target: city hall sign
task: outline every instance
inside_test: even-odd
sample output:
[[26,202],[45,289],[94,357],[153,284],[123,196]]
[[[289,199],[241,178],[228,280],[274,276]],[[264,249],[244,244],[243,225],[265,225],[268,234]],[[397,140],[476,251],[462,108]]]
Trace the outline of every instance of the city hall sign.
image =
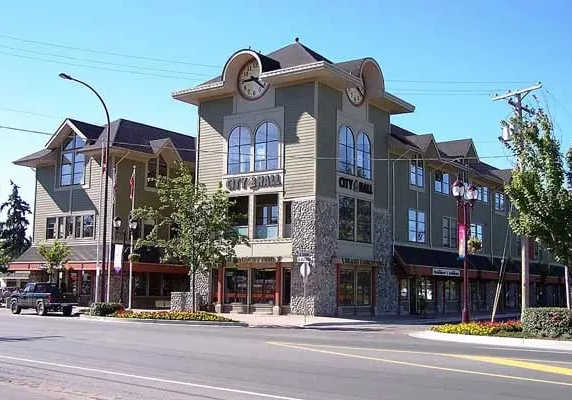
[[240,191],[249,190],[253,191],[257,190],[282,186],[282,178],[281,174],[268,174],[266,175],[260,175],[244,177],[229,178],[226,182],[226,186],[227,190],[231,191]]
[[368,194],[373,194],[372,184],[368,182],[361,181],[356,179],[352,179],[343,177],[339,177],[339,187],[345,189],[350,190],[356,192]]

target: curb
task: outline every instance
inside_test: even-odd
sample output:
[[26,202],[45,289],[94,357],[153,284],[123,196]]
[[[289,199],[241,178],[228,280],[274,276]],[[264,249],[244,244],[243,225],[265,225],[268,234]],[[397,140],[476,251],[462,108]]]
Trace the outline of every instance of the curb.
[[551,350],[559,350],[568,352],[572,352],[572,342],[567,342],[555,340],[535,339],[514,338],[494,337],[456,334],[442,333],[431,331],[425,331],[421,332],[414,332],[407,334],[411,337],[430,340],[462,343],[466,343],[497,346],[527,348]]
[[117,318],[109,317],[91,316],[83,314],[80,314],[79,319],[84,320],[91,320],[95,321],[115,323],[148,324],[177,325],[204,326],[217,326],[240,327],[249,327],[248,323],[236,322],[204,321],[180,320],[172,320],[150,319],[137,319]]

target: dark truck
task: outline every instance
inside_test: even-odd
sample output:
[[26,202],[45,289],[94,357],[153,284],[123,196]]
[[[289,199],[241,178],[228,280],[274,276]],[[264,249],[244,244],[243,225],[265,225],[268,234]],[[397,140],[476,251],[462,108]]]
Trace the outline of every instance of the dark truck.
[[70,316],[72,313],[72,307],[78,305],[74,296],[67,296],[62,294],[56,283],[28,283],[21,292],[12,294],[9,299],[8,304],[13,314],[19,314],[24,309],[28,309],[32,308],[36,310],[37,314],[43,316],[47,315],[48,311],[62,311],[64,316]]

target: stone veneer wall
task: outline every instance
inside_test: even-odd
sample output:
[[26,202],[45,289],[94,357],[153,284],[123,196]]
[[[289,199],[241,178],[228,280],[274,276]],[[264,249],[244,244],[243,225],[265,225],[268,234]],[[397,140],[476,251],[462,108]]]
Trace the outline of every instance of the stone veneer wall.
[[377,276],[376,299],[375,314],[398,314],[398,279],[393,270],[393,256],[391,220],[391,214],[386,210],[378,209],[374,209],[373,214],[373,229],[374,259],[380,263]]
[[[202,272],[196,271],[196,284],[195,288],[198,305],[197,309],[204,307],[208,304],[210,296],[209,289],[210,288],[209,281],[209,272],[207,271]],[[192,311],[194,299],[189,289],[189,292],[171,292],[171,311]],[[192,274],[189,277],[189,288],[192,287]]]
[[332,262],[332,257],[337,253],[337,222],[338,216],[337,203],[321,199],[292,201],[292,249],[294,258],[299,252],[305,252],[314,257],[314,262],[311,266],[311,272],[307,281],[306,301],[303,296],[303,282],[298,269],[299,265],[295,262],[292,274],[291,303],[290,308],[292,314],[302,314],[306,311],[308,315],[336,315],[336,269]]

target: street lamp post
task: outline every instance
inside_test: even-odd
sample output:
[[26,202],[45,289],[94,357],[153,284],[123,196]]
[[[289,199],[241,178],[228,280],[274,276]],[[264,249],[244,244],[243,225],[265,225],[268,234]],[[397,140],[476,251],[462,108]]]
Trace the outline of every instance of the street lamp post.
[[[107,223],[108,189],[109,184],[108,179],[108,161],[110,142],[110,119],[108,110],[106,105],[99,93],[90,85],[80,80],[76,79],[65,73],[60,73],[59,77],[66,80],[74,81],[88,88],[97,96],[103,107],[106,115],[107,123],[106,141],[102,146],[102,175],[104,175],[104,189],[103,222],[101,223],[102,235],[102,255],[101,260],[102,264],[101,273],[101,302],[104,298],[105,288],[105,278],[106,256]],[[101,203],[99,212],[101,212]]]
[[[122,269],[121,267],[120,288],[120,303],[123,304],[123,278],[124,274],[123,267],[123,256],[125,253],[126,235],[127,231],[125,228],[122,232],[122,248],[121,261]],[[121,228],[122,222],[121,218],[118,216],[114,218],[113,223],[116,238],[120,228]],[[130,237],[133,238],[133,233],[137,227],[137,222],[132,218],[130,218],[129,225]],[[131,294],[132,286],[131,282],[132,278],[132,263],[130,259],[129,285],[130,294],[129,297],[129,308],[131,308]],[[131,254],[133,245],[132,240],[129,254]]]
[[465,323],[470,320],[468,301],[468,269],[467,246],[467,234],[470,230],[470,210],[473,206],[478,196],[478,191],[475,185],[471,183],[468,187],[459,178],[452,184],[452,196],[456,199],[458,207],[463,210],[463,221],[465,237],[461,238],[460,236],[458,240],[463,240],[464,251],[463,266],[463,304],[461,320]]

